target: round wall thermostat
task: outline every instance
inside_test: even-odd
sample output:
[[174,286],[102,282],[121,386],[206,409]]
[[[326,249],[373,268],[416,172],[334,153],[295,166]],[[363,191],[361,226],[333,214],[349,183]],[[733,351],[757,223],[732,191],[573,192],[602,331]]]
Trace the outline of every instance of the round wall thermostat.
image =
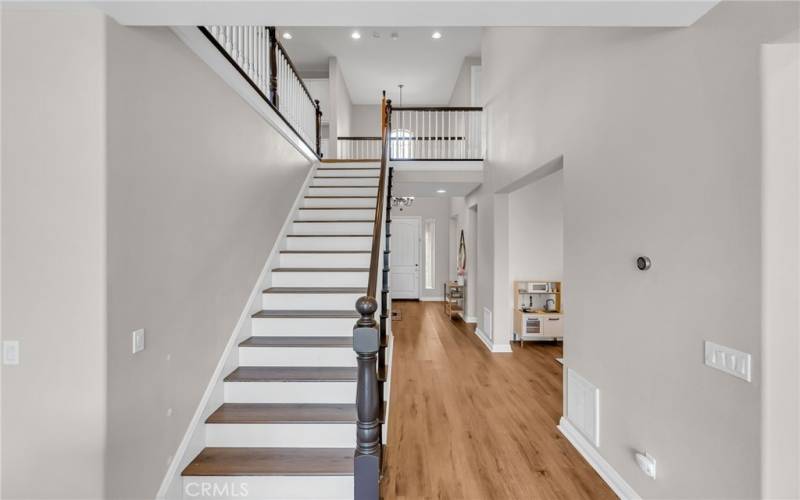
[[638,269],[643,271],[646,270],[650,269],[651,265],[651,261],[649,257],[645,256],[641,256],[637,258],[636,263]]

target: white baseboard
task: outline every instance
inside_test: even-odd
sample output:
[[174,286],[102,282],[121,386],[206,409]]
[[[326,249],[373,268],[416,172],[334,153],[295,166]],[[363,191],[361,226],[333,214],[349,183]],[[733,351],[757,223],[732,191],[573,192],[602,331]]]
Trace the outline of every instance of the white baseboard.
[[443,302],[445,297],[441,296],[422,296],[418,299],[421,301],[430,301]]
[[595,470],[621,500],[639,500],[641,498],[633,489],[611,465],[605,460],[594,446],[565,418],[561,417],[559,424],[557,428]]
[[277,237],[246,303],[221,356],[180,444],[173,457],[156,495],[156,499],[183,499],[181,472],[205,446],[204,420],[224,401],[223,388],[223,378],[238,365],[238,343],[251,334],[251,315],[261,309],[263,289],[269,285],[273,263],[278,258],[281,245],[293,222],[295,215],[303,200],[306,191],[313,178],[319,163],[314,163],[311,167],[289,212]]
[[477,317],[473,316],[462,316],[465,322],[470,323],[477,323]]
[[505,344],[494,344],[486,335],[480,328],[476,327],[474,332],[476,336],[480,339],[490,352],[497,353],[508,353],[512,352],[511,345],[507,343]]

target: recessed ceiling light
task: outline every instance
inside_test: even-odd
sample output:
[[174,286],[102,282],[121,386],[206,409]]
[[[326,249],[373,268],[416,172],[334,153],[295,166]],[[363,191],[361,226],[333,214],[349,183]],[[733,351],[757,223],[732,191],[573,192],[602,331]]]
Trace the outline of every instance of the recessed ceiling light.
[[357,31],[353,31],[351,34],[351,38],[357,40],[361,38],[361,34]]
[[293,38],[292,34],[288,32],[284,32],[282,35],[282,38],[288,40],[292,39]]
[[442,34],[440,32],[436,31],[432,33],[431,37],[434,39],[438,39],[442,38]]
[[446,190],[444,189],[438,189],[435,193],[442,194],[446,193]]

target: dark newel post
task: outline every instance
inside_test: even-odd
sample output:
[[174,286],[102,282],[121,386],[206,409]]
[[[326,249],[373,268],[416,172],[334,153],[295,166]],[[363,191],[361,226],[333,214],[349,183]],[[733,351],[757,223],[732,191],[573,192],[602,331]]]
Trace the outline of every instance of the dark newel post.
[[322,159],[321,142],[321,133],[322,113],[320,107],[320,101],[317,99],[314,100],[316,112],[316,152],[318,157]]
[[269,39],[269,69],[270,73],[269,86],[269,98],[275,109],[279,106],[278,101],[279,97],[278,93],[277,64],[277,40],[275,27],[268,27]]
[[356,301],[356,309],[361,317],[356,323],[353,333],[353,348],[357,355],[358,376],[356,401],[357,413],[357,435],[354,459],[354,500],[378,500],[379,496],[380,465],[381,459],[381,429],[379,403],[379,387],[376,370],[377,356],[379,349],[379,335],[374,315],[377,310],[377,301],[374,297],[363,296]]

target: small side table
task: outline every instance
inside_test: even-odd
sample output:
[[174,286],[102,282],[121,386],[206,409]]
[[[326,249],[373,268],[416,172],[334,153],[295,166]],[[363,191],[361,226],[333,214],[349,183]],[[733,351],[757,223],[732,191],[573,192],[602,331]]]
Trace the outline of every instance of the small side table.
[[446,282],[444,285],[444,299],[445,297],[444,308],[445,312],[451,319],[459,313],[463,313],[464,309],[464,285],[461,285],[456,282]]

